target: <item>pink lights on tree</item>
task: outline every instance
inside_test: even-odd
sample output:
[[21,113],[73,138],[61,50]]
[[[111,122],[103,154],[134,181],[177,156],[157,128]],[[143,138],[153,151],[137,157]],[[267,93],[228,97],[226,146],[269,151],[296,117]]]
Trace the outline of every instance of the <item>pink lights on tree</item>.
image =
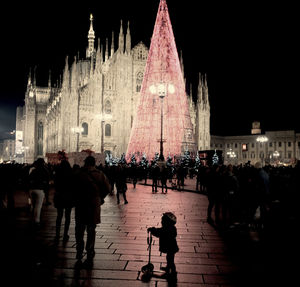
[[[145,153],[148,158],[153,158],[156,152],[160,152],[161,133],[163,130],[163,147],[165,159],[169,155],[173,156],[182,154],[184,150],[195,151],[195,146],[193,136],[192,127],[185,90],[185,85],[183,77],[167,6],[166,1],[161,0],[159,6],[153,33],[147,61],[142,86],[141,93],[136,115],[131,132],[126,156],[128,160],[133,153],[140,157]],[[163,121],[163,129],[161,131],[161,126]]]

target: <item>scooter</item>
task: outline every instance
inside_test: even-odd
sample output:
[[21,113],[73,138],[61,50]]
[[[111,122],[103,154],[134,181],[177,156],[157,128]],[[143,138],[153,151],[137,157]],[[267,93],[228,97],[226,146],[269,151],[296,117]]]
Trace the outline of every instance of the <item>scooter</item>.
[[150,261],[151,257],[151,250],[152,240],[152,236],[151,232],[148,232],[147,240],[148,246],[147,250],[149,250],[149,255],[148,264],[144,265],[141,269],[142,275],[141,277],[142,281],[149,281],[151,278],[153,274],[154,266]]

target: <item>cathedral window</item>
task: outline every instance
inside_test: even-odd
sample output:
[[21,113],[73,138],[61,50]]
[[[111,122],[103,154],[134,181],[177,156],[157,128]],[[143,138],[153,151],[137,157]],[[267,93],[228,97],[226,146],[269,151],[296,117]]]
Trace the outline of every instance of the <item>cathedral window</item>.
[[108,99],[105,103],[105,105],[104,109],[106,114],[111,114],[111,104],[109,100]]
[[105,127],[105,136],[111,136],[111,125],[110,124],[106,124]]
[[83,124],[82,122],[82,134],[83,136],[87,136],[88,134],[88,125],[85,121]]
[[136,92],[140,92],[143,79],[143,73],[140,71],[139,71],[136,76]]
[[43,123],[41,122],[39,122],[38,127],[38,140],[43,139]]

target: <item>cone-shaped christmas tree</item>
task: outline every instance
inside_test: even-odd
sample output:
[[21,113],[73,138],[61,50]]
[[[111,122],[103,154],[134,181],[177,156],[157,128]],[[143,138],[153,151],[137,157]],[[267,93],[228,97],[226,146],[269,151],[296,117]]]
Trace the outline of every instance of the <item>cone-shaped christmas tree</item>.
[[137,114],[134,121],[127,150],[127,158],[134,153],[141,156],[146,153],[149,158],[153,158],[156,152],[160,152],[162,139],[163,139],[163,151],[165,155],[180,155],[184,150],[195,151],[195,146],[191,121],[185,89],[185,85],[182,73],[169,15],[167,5],[165,0],[161,0],[159,6],[155,24],[146,66],[142,86],[140,100],[137,110]]

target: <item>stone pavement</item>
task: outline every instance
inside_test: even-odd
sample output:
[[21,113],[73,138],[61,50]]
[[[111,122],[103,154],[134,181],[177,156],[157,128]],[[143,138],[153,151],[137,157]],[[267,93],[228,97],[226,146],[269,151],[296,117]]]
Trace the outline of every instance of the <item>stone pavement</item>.
[[[75,262],[76,247],[74,232],[74,209],[72,213],[72,220],[70,228],[70,239],[65,245],[60,241],[57,245],[54,240],[55,230],[56,209],[52,206],[43,205],[42,216],[43,225],[40,230],[32,230],[26,207],[26,193],[19,192],[16,197],[16,208],[15,215],[4,214],[5,223],[1,230],[6,230],[4,240],[2,262],[6,263],[1,275],[2,281],[6,279],[9,283],[1,286],[81,286],[154,286],[158,287],[171,286],[208,286],[212,287],[247,286],[273,286],[282,281],[289,282],[291,277],[280,276],[273,271],[280,272],[281,268],[274,264],[278,268],[270,270],[264,266],[272,261],[266,261],[264,256],[256,257],[262,253],[262,247],[257,247],[259,240],[249,240],[249,232],[236,234],[221,234],[206,222],[206,210],[208,202],[206,196],[195,192],[182,192],[169,190],[167,194],[162,194],[160,188],[157,194],[152,194],[150,186],[138,185],[134,190],[132,184],[128,184],[127,198],[130,204],[124,205],[121,197],[121,204],[117,205],[115,195],[107,197],[101,211],[101,224],[97,225],[96,252],[93,270],[75,269]],[[154,265],[156,276],[146,283],[141,281],[141,267],[148,262],[147,239],[147,228],[151,226],[160,226],[161,214],[167,211],[175,212],[177,219],[177,227],[178,235],[177,240],[180,250],[175,257],[175,261],[178,273],[178,283],[174,285],[159,277],[161,273],[160,267],[166,265],[165,255],[160,256],[158,249],[158,239],[153,236],[153,241],[151,261]],[[277,245],[276,255],[270,258],[291,259],[282,255]],[[291,252],[291,247],[285,246],[286,251]],[[285,266],[292,266],[288,260]],[[193,183],[191,179],[190,185],[192,190]],[[259,278],[263,273],[264,279]],[[290,286],[285,284],[277,286]]]

